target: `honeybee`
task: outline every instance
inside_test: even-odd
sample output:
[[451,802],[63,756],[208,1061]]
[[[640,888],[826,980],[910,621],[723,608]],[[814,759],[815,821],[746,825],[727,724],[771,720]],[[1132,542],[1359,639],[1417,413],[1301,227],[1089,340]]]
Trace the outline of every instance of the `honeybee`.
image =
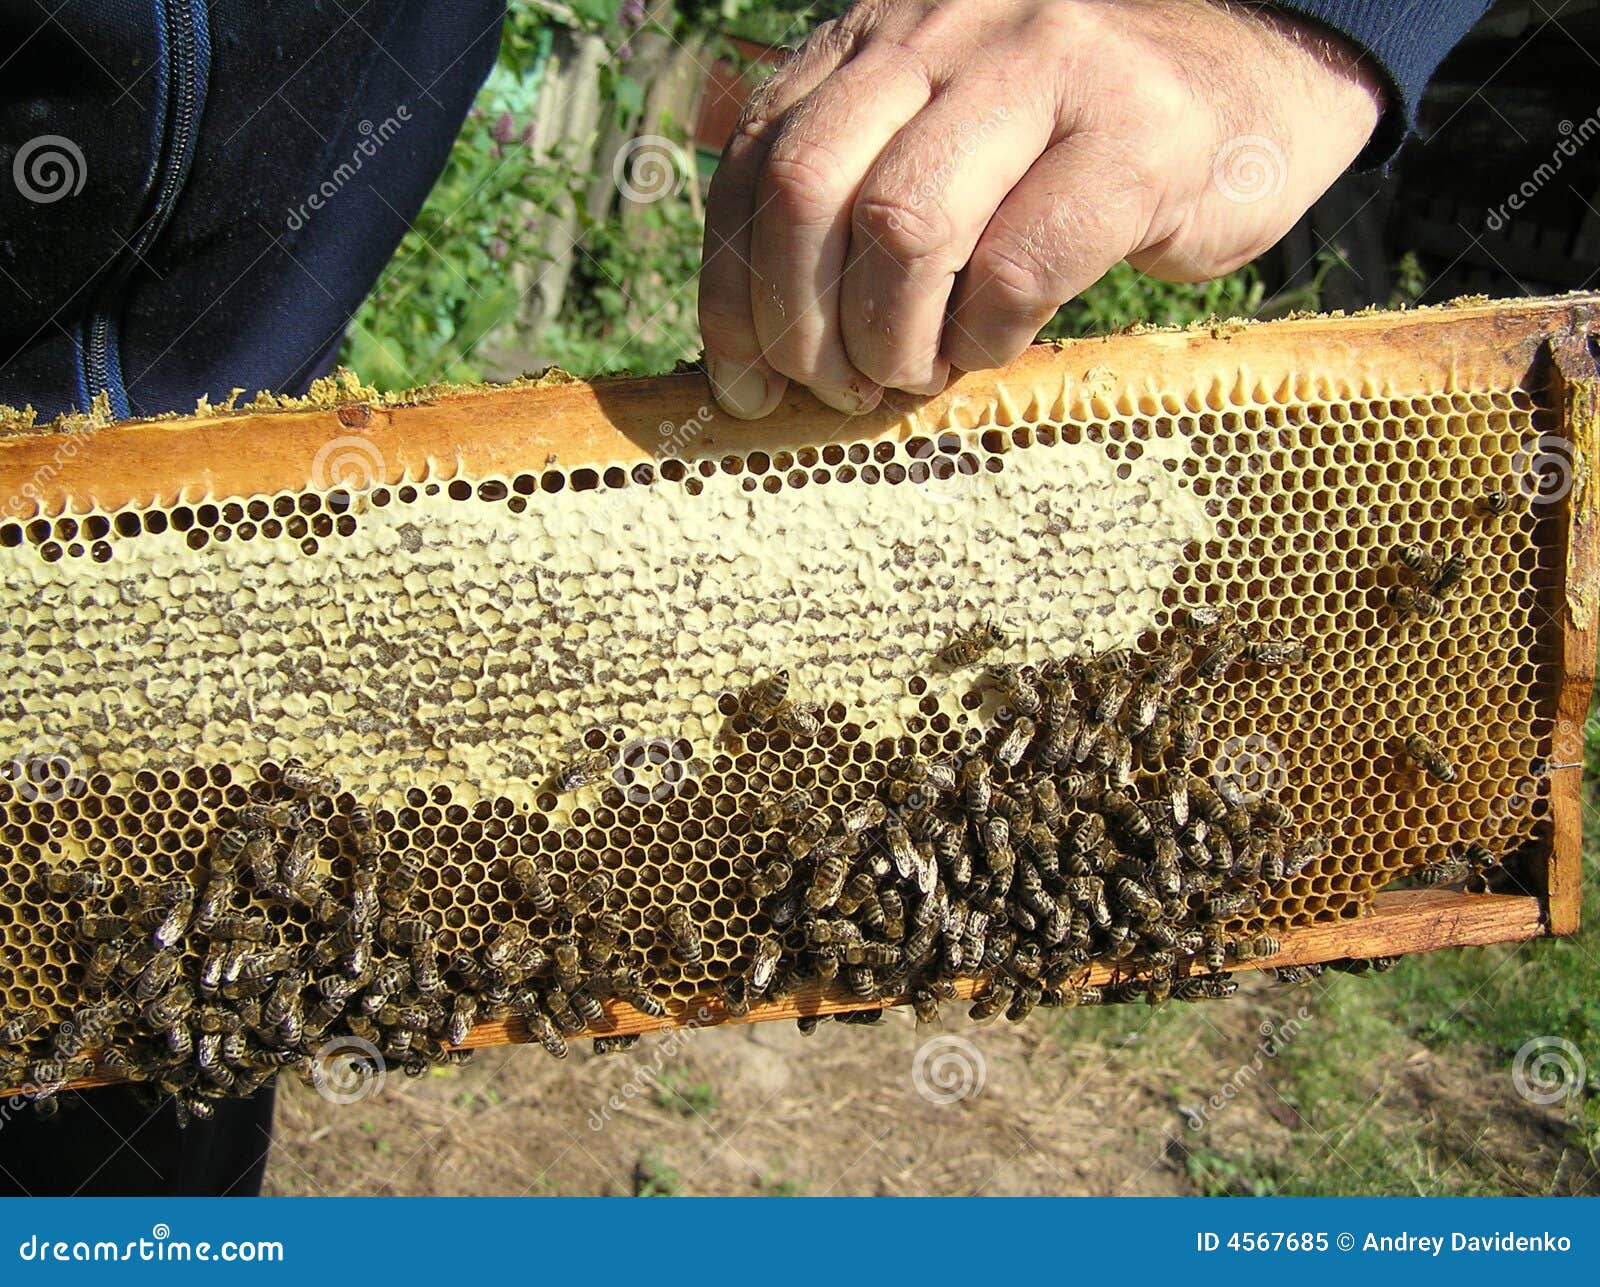
[[1172,729],[1172,748],[1182,760],[1191,757],[1197,749],[1200,736],[1200,708],[1184,694],[1174,699],[1171,707]]
[[1464,578],[1468,565],[1467,559],[1459,553],[1454,553],[1445,558],[1428,584],[1428,591],[1435,596],[1442,596],[1459,583]]
[[1257,638],[1247,643],[1244,652],[1246,659],[1262,667],[1282,667],[1302,664],[1305,657],[1305,646],[1301,641],[1290,638]]
[[638,1044],[640,1040],[640,1034],[602,1036],[594,1038],[592,1042],[593,1053],[597,1056],[601,1056],[621,1052],[629,1049]]
[[1124,725],[1126,733],[1133,738],[1138,739],[1150,729],[1158,717],[1161,699],[1164,694],[1164,686],[1153,673],[1147,673],[1139,682],[1126,709]]
[[1008,664],[992,666],[988,672],[988,677],[1006,707],[1017,715],[1030,716],[1038,714],[1042,706],[1040,691],[1025,677],[1020,666]]
[[937,653],[938,660],[948,666],[957,667],[973,664],[995,648],[1006,646],[1008,639],[1004,632],[990,621],[969,628],[956,630],[950,639]]
[[1192,633],[1205,633],[1225,623],[1231,623],[1234,617],[1233,608],[1226,606],[1195,605],[1187,608],[1180,614],[1179,623],[1181,628]]
[[[1141,845],[1149,841],[1153,834],[1153,825],[1150,817],[1141,806],[1121,790],[1109,788],[1102,792],[1100,799],[1100,810],[1123,833],[1131,840]],[[1191,795],[1194,795],[1193,779],[1191,777]]]
[[[529,934],[528,927],[520,922],[508,922],[499,928],[491,942],[483,949],[483,962],[492,968],[503,966],[514,958],[528,941]],[[416,937],[409,945],[413,946],[425,940]]]
[[516,859],[511,865],[511,874],[523,896],[534,906],[535,911],[542,915],[547,915],[554,910],[557,901],[547,878],[533,858],[524,856]]
[[1212,975],[1208,976],[1192,976],[1176,981],[1172,988],[1172,999],[1185,1002],[1228,998],[1236,994],[1239,986],[1237,981],[1228,976]]
[[102,994],[110,985],[121,962],[122,952],[113,943],[102,943],[96,946],[86,967],[80,985],[86,995],[95,996]]
[[843,817],[842,828],[846,834],[854,835],[883,824],[888,817],[886,808],[880,801],[870,800],[847,812]]
[[0,1029],[0,1045],[9,1046],[17,1046],[26,1041],[44,1025],[46,1016],[43,1011],[35,1007],[30,1007],[9,1019]]
[[851,994],[863,1000],[874,1000],[881,994],[872,968],[865,965],[847,965],[844,970],[846,984]]
[[249,869],[254,885],[261,890],[267,890],[278,882],[278,862],[275,842],[271,833],[262,832],[250,835],[243,848],[240,861]]
[[1244,653],[1249,642],[1244,631],[1237,629],[1225,630],[1203,655],[1197,665],[1197,673],[1202,679],[1213,680],[1223,675]]
[[1292,985],[1307,982],[1323,974],[1323,967],[1319,965],[1292,965],[1272,968],[1265,972],[1268,976],[1285,985]]
[[773,981],[781,952],[781,943],[775,935],[767,935],[758,943],[753,964],[749,972],[749,990],[751,995],[758,997],[765,993]]
[[776,730],[793,738],[817,738],[822,729],[822,709],[815,704],[786,702],[780,704],[770,723]]
[[568,1052],[567,1042],[555,1027],[550,1018],[537,1008],[533,1008],[522,1016],[531,1036],[540,1043],[549,1054],[557,1058],[565,1058]]
[[284,789],[301,798],[315,795],[332,796],[339,792],[339,780],[331,775],[318,774],[297,763],[290,762],[283,768],[280,781]]
[[1402,619],[1414,617],[1421,622],[1437,618],[1442,613],[1442,603],[1431,593],[1396,584],[1388,590],[1387,601]]
[[1511,511],[1515,499],[1511,493],[1503,490],[1489,490],[1478,500],[1479,508],[1484,512],[1492,516],[1499,516]]
[[833,905],[840,898],[849,870],[849,859],[843,852],[833,851],[824,855],[818,862],[806,895],[806,904],[814,911],[822,910]]
[[1202,905],[1201,914],[1203,920],[1209,922],[1221,921],[1243,914],[1255,905],[1254,895],[1248,889],[1215,895]]
[[605,781],[611,776],[613,768],[612,752],[605,749],[584,749],[556,768],[554,776],[554,784],[559,792],[574,792]]
[[133,927],[129,917],[117,915],[86,914],[77,918],[74,927],[79,938],[92,942],[116,940],[127,936]]
[[608,873],[602,871],[590,874],[572,886],[563,901],[563,908],[569,918],[576,919],[602,904],[612,888],[613,882]]
[[261,943],[265,942],[272,936],[272,926],[267,920],[241,915],[227,915],[218,918],[210,933],[211,938],[220,941],[232,941],[237,940]]
[[[162,948],[169,948],[176,944],[188,930],[193,919],[195,907],[191,889],[187,897],[181,899],[172,905],[153,932],[152,939],[156,946]],[[185,890],[189,889],[185,881]]]
[[1415,575],[1418,580],[1425,584],[1431,583],[1438,574],[1440,566],[1440,560],[1437,554],[1421,544],[1408,544],[1395,547],[1392,551],[1393,558]]
[[780,860],[775,860],[752,874],[747,881],[747,888],[754,897],[763,898],[776,893],[787,886],[792,877],[792,866]]
[[1105,725],[1117,720],[1134,687],[1134,681],[1125,669],[1115,668],[1095,672],[1090,684],[1092,701],[1090,708],[1090,718],[1093,723]]
[[800,819],[787,838],[786,846],[791,857],[797,860],[805,858],[816,844],[826,837],[833,824],[829,811],[825,809],[815,809]]
[[703,948],[700,934],[689,909],[680,905],[668,909],[665,918],[665,927],[679,960],[687,966],[696,966],[701,963]]
[[1020,716],[1010,727],[996,745],[994,752],[994,762],[997,766],[1012,768],[1020,761],[1035,737],[1037,729],[1034,720],[1027,716]]
[[974,755],[962,762],[959,778],[965,806],[972,815],[982,816],[989,812],[992,799],[993,786],[988,762],[980,756]]
[[298,816],[293,806],[286,804],[265,804],[257,802],[245,805],[238,812],[238,822],[241,827],[253,832],[272,829],[292,829],[298,821]]
[[110,880],[100,872],[86,869],[68,869],[52,868],[47,870],[44,881],[47,892],[54,897],[104,897],[110,890]]
[[1423,734],[1414,731],[1405,741],[1405,755],[1412,763],[1440,782],[1446,784],[1455,782],[1458,775],[1456,767],[1438,746]]
[[220,832],[213,844],[211,854],[211,864],[213,872],[230,871],[238,863],[251,837],[251,832],[240,825]]
[[811,807],[811,797],[808,791],[801,789],[794,789],[780,796],[769,798],[758,803],[753,812],[754,821],[761,827],[773,827],[802,816]]
[[432,944],[422,944],[413,948],[411,959],[413,981],[417,992],[422,996],[430,998],[438,996],[444,989],[443,980],[438,967],[436,954]]
[[968,1013],[971,1020],[976,1023],[987,1023],[1004,1013],[1011,1004],[1015,993],[1015,986],[1009,979],[998,977],[990,981],[975,997]]
[[1284,856],[1283,867],[1284,878],[1291,878],[1299,874],[1312,863],[1326,856],[1330,851],[1330,845],[1327,837],[1319,833],[1315,833],[1296,842]]
[[1233,941],[1228,944],[1228,953],[1233,959],[1242,961],[1257,960],[1275,956],[1281,951],[1281,941],[1272,935],[1263,934],[1252,937]]
[[[426,921],[419,917],[411,916],[385,915],[379,919],[379,935],[388,942],[399,947],[411,947],[431,940],[432,932]],[[526,936],[526,927],[507,925],[502,933],[520,929]]]
[[377,832],[372,811],[367,804],[357,804],[349,812],[349,823],[351,832],[355,839],[359,864],[368,870],[376,870],[382,848],[382,839]]
[[771,675],[751,685],[743,694],[742,706],[751,723],[757,727],[767,726],[774,721],[786,701],[790,686],[790,675],[788,669],[779,669]]
[[149,1001],[162,992],[177,974],[179,962],[177,954],[169,950],[162,950],[152,956],[137,978],[134,990],[135,1000],[142,1002]]

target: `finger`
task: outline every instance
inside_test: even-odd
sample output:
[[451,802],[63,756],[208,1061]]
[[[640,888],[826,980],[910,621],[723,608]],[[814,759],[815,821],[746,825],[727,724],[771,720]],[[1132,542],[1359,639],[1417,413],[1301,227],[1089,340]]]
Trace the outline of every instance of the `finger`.
[[930,395],[945,387],[950,363],[941,355],[941,339],[953,284],[1003,201],[1050,143],[1054,114],[1021,105],[999,85],[985,78],[967,80],[943,93],[899,133],[879,157],[860,189],[852,211],[850,251],[841,289],[841,325],[844,349],[852,365],[877,383]]
[[788,384],[762,357],[751,313],[750,235],[757,180],[766,154],[768,136],[775,121],[848,56],[855,39],[834,23],[825,23],[815,30],[802,49],[753,93],[713,175],[708,193],[702,267],[699,284],[699,315],[709,378],[715,398],[730,414],[749,420],[772,412]]
[[1093,137],[1075,134],[1044,153],[995,212],[954,289],[941,352],[958,369],[975,370],[1003,365],[1020,355],[1060,305],[1080,293],[1141,244],[1151,218],[1143,188],[1121,167],[1122,183],[1109,180],[1120,169],[1101,154]]
[[851,210],[860,184],[893,136],[925,106],[933,90],[921,62],[899,44],[885,41],[867,45],[789,113],[774,134],[757,191],[751,243],[752,304],[755,329],[767,361],[774,369],[811,387],[820,399],[844,411],[862,411],[876,404],[882,390],[851,366],[839,324],[840,286],[851,238]]

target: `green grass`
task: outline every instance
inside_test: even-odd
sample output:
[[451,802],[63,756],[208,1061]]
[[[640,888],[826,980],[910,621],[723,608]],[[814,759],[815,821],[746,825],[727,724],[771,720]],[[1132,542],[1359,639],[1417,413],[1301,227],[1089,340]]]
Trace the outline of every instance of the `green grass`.
[[684,1117],[703,1116],[711,1112],[718,1102],[715,1089],[707,1082],[692,1079],[687,1073],[677,1070],[667,1070],[658,1080],[652,1092],[652,1098],[658,1106],[675,1112]]
[[680,1173],[664,1160],[659,1151],[654,1150],[641,1156],[635,1166],[634,1175],[634,1197],[674,1197],[682,1195],[684,1186]]

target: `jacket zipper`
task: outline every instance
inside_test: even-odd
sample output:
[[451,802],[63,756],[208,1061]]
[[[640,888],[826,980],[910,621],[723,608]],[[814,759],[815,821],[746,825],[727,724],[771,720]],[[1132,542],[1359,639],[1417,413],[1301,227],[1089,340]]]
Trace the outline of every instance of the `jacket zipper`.
[[141,259],[155,243],[170,220],[196,149],[210,66],[210,37],[206,0],[154,0],[161,66],[157,110],[161,138],[147,190],[151,193],[144,219],[112,266],[79,333],[81,397],[85,410],[94,398],[105,392],[114,416],[126,419],[132,412],[120,361],[119,326],[128,284]]

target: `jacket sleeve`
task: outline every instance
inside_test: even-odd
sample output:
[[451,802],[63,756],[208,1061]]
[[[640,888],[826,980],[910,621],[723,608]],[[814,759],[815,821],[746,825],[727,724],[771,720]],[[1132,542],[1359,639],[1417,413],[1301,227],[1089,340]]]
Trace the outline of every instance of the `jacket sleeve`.
[[1387,102],[1383,117],[1357,165],[1367,168],[1380,166],[1391,158],[1415,126],[1418,103],[1430,78],[1448,53],[1460,42],[1489,6],[1486,0],[1276,0],[1272,4],[1259,6],[1302,17],[1343,38],[1360,51],[1385,82]]

